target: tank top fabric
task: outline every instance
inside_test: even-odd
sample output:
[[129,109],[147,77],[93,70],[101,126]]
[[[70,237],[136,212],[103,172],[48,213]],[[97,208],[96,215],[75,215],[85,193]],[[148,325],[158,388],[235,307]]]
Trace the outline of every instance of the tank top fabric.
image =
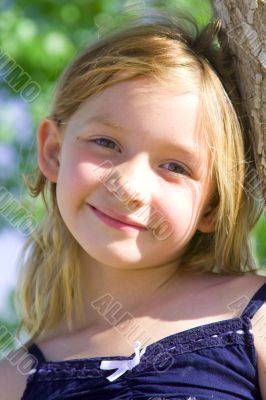
[[167,336],[145,347],[140,350],[140,342],[136,342],[135,352],[130,357],[124,356],[95,357],[62,361],[46,361],[44,356],[36,344],[31,345],[28,350],[38,361],[36,367],[30,371],[24,393],[21,400],[60,400],[64,399],[87,400],[164,400],[168,399],[183,400],[262,400],[259,388],[255,349],[251,321],[253,316],[266,300],[266,282],[253,296],[240,316],[233,318],[203,325]]

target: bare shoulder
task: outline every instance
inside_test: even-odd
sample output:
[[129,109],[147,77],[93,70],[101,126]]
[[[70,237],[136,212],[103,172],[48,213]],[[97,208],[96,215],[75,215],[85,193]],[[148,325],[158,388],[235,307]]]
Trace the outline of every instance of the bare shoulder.
[[233,291],[235,296],[239,296],[243,295],[251,298],[255,293],[266,281],[266,276],[248,273],[242,275],[222,274],[217,274],[217,281],[220,287],[221,286],[223,290]]
[[15,351],[9,353],[4,359],[0,361],[0,380],[1,396],[1,400],[17,400],[21,399],[26,387],[28,373],[33,363],[27,362],[32,360],[26,360],[26,358],[31,356],[22,348]]
[[251,299],[255,294],[266,282],[266,278],[265,276],[250,274],[246,274],[242,276],[237,276],[233,278],[229,287],[230,287],[232,306],[233,307],[235,306],[237,315],[240,315]]
[[[258,376],[260,390],[262,399],[266,400],[266,296],[265,301],[250,320],[251,322],[254,340],[254,345],[256,353],[256,357]],[[235,310],[238,315],[241,315],[244,309],[254,295],[266,282],[266,275],[258,275],[248,274],[233,279],[230,284],[230,288],[233,294],[232,301],[230,304]]]
[[[207,280],[206,278],[206,297],[211,307],[214,307],[213,311],[217,310],[220,312],[225,312],[229,314],[223,318],[240,317],[249,302],[254,295],[266,281],[266,276],[257,275],[250,273],[240,275],[228,274],[219,274],[211,274]],[[217,302],[217,298],[219,298],[219,302]]]
[[[241,289],[244,294],[247,294],[250,299],[251,299],[256,292],[266,283],[266,276],[259,275],[247,274],[242,277],[242,280],[238,281],[243,283],[239,286],[239,290],[238,290],[241,294]],[[236,280],[236,285],[237,287],[238,283]]]
[[266,276],[255,274],[248,273],[246,274],[235,278],[235,284],[236,288],[238,285],[240,292],[241,290],[246,290],[250,289],[249,290],[252,295],[252,291],[255,290],[255,293],[265,282],[266,284]]
[[[254,343],[256,352],[257,366],[258,371],[259,385],[261,393],[262,399],[266,400],[266,298],[265,301],[257,311],[251,320],[252,327],[254,339]],[[257,290],[266,282],[266,276],[261,276]]]

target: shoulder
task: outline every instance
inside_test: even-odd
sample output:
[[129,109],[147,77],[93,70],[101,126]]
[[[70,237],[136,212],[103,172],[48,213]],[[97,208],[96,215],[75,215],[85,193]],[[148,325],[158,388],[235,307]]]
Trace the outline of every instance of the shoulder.
[[[257,364],[259,383],[262,399],[266,400],[266,292],[264,302],[261,306],[255,313],[251,321],[252,328],[254,339],[254,343],[256,352]],[[246,280],[246,291],[250,292],[249,298],[251,299],[254,294],[266,283],[266,276],[256,275],[258,276]],[[251,283],[252,291],[250,291],[249,283],[250,285]]]
[[225,275],[224,282],[221,277],[222,289],[221,291],[228,302],[227,308],[234,312],[236,316],[240,316],[251,299],[264,283],[266,283],[266,276],[251,274],[252,273],[248,273],[239,276],[237,275]]
[[[0,380],[1,396],[1,400],[16,400],[20,399],[24,392],[26,387],[27,379],[29,368],[25,369],[22,363],[22,356],[24,361],[28,354],[24,349],[19,349],[9,353],[4,359],[0,361]],[[24,365],[27,363],[25,361]]]
[[[265,301],[255,314],[251,320],[252,327],[254,338],[254,343],[256,352],[257,360],[257,367],[258,371],[259,383],[262,399],[262,400],[266,400],[266,295],[265,297]],[[259,284],[257,290],[264,284],[266,283],[266,277],[261,276],[259,280]]]
[[[261,391],[262,400],[266,400],[266,293],[264,302],[251,319],[251,322],[254,339],[254,344],[256,353],[257,367],[260,391]],[[237,315],[241,315],[248,303],[255,294],[266,282],[266,276],[260,275],[247,274],[240,277],[234,278],[231,282],[232,286],[230,288],[233,295],[230,305]]]
[[[253,328],[254,340],[257,358],[257,366],[259,382],[260,391],[261,391],[262,400],[266,400],[266,304],[266,302],[257,313],[260,318],[260,321],[257,317],[257,323],[253,320]],[[255,319],[255,315],[253,319]]]

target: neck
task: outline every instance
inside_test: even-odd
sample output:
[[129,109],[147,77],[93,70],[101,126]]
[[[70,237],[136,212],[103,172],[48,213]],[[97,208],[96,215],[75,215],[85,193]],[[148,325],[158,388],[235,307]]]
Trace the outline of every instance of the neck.
[[80,258],[80,266],[81,270],[80,279],[80,285],[85,313],[85,326],[104,326],[110,324],[106,316],[106,311],[111,308],[120,309],[122,315],[122,311],[134,314],[139,308],[152,302],[155,297],[157,303],[159,297],[165,294],[177,279],[181,280],[182,273],[178,272],[178,265],[177,261],[164,265],[141,268],[137,268],[125,269],[112,267],[108,265],[104,265],[92,259],[83,251]]

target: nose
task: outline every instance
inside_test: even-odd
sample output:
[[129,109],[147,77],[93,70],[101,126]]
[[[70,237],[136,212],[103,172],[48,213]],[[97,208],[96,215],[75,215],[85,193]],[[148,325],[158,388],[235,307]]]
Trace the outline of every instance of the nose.
[[105,181],[105,185],[109,191],[113,193],[120,201],[127,204],[127,205],[132,211],[141,207],[148,203],[150,200],[150,193],[151,177],[147,163],[146,157],[137,156],[133,158],[113,167],[106,180]]

